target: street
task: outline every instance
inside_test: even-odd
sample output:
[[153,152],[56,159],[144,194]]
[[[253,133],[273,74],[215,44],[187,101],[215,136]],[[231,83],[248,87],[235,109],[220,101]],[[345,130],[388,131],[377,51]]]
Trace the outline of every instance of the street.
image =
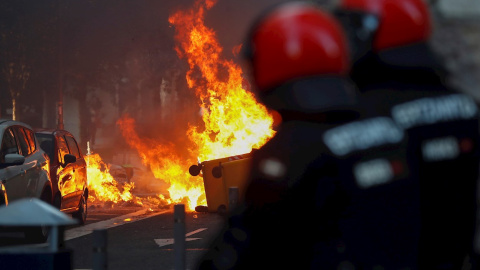
[[[65,247],[72,250],[73,260],[73,269],[92,269],[92,253],[93,236],[90,230],[109,227],[107,231],[107,243],[108,269],[174,269],[174,252],[173,248],[174,226],[173,209],[150,211],[146,209],[132,207],[123,209],[103,210],[94,209],[90,211],[87,223],[83,228],[78,226],[68,228],[65,232]],[[223,218],[215,213],[208,213],[186,212],[186,262],[187,270],[191,268],[202,253],[208,248],[209,242],[215,235],[222,223]],[[124,221],[130,217],[131,221]]]
[[[93,257],[94,231],[106,229],[107,241],[106,251],[107,255],[107,269],[174,269],[174,215],[173,208],[152,210],[148,208],[136,207],[117,207],[112,209],[95,207],[90,207],[86,225],[82,226],[77,225],[65,227],[64,240],[64,248],[71,251],[72,259],[72,269],[93,269]],[[210,241],[216,234],[220,228],[224,218],[216,213],[185,212],[186,250],[186,269],[191,269],[203,252],[207,250]],[[4,253],[10,248],[15,249],[19,247],[32,250],[37,248],[46,249],[49,243],[37,244],[28,243],[22,232],[12,229],[0,231],[0,247]]]

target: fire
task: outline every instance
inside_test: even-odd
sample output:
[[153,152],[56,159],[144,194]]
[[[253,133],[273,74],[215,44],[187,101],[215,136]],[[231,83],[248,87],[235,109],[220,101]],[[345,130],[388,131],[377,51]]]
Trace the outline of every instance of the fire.
[[[119,126],[123,136],[129,145],[136,150],[141,158],[143,163],[150,166],[155,178],[166,182],[171,185],[168,190],[170,195],[170,203],[185,201],[191,211],[199,204],[205,204],[205,199],[202,180],[191,176],[186,169],[192,162],[192,158],[179,157],[175,153],[173,145],[164,145],[154,140],[139,137],[135,130],[134,120],[127,115],[117,121],[117,125]],[[162,197],[160,199],[166,199]]]
[[[175,26],[176,32],[175,37],[179,44],[176,50],[180,57],[186,57],[191,69],[187,72],[186,77],[189,87],[194,89],[199,101],[199,105],[204,113],[202,117],[205,126],[201,128],[193,126],[186,132],[193,143],[197,146],[196,153],[201,161],[214,159],[248,152],[265,144],[275,133],[272,129],[273,119],[264,106],[256,102],[254,95],[242,86],[244,79],[242,69],[232,61],[223,59],[221,55],[223,50],[216,38],[214,31],[204,25],[204,18],[205,10],[211,8],[216,2],[199,0],[195,2],[193,9],[186,11],[180,11],[170,16],[169,22]],[[200,70],[201,76],[195,71]]]
[[[204,13],[217,2],[212,0],[197,0],[191,10],[179,11],[170,16],[169,21],[175,28],[176,32],[175,38],[178,44],[176,51],[180,58],[184,58],[188,61],[190,68],[186,75],[188,85],[195,93],[202,113],[203,126],[190,126],[184,130],[191,144],[183,146],[189,150],[189,156],[177,154],[172,143],[165,144],[153,139],[145,138],[140,138],[135,129],[135,120],[126,115],[119,119],[117,123],[128,145],[137,151],[143,163],[149,167],[158,181],[164,181],[169,184],[169,198],[159,195],[157,199],[167,204],[184,202],[190,211],[198,205],[207,205],[203,185],[203,180],[199,177],[192,177],[188,172],[189,166],[198,162],[246,153],[265,144],[274,134],[272,127],[273,119],[265,107],[257,102],[253,94],[245,89],[245,80],[241,68],[231,60],[222,59],[222,48],[216,38],[215,32],[204,25]],[[106,193],[99,191],[99,197],[114,201],[138,199],[129,192],[132,187],[126,185],[121,192],[112,192],[105,189],[113,185],[111,179],[102,179],[100,183],[92,183],[95,194],[100,186]],[[237,54],[241,45],[233,49]]]
[[87,168],[88,188],[93,194],[89,198],[90,201],[96,201],[103,202],[110,201],[116,203],[123,201],[129,201],[134,198],[130,191],[133,187],[133,184],[125,183],[121,189],[123,190],[120,190],[116,181],[113,177],[109,172],[107,165],[102,161],[101,157],[97,154],[86,155]]
[[[165,198],[161,194],[156,196],[138,197],[132,194],[131,191],[134,187],[134,183],[118,183],[110,173],[108,166],[97,153],[93,153],[85,156],[87,164],[87,168],[88,188],[90,192],[89,198],[89,202],[96,203],[100,203],[111,202],[115,205],[122,202],[130,202],[138,206],[146,206],[144,207],[168,205],[172,203],[172,201]],[[151,211],[154,211],[150,208]]]

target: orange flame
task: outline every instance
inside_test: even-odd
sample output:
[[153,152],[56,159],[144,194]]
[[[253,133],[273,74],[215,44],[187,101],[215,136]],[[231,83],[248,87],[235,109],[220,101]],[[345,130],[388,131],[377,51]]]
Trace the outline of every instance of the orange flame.
[[87,169],[88,187],[91,192],[93,196],[89,196],[89,200],[94,201],[104,202],[109,201],[116,203],[123,201],[129,201],[134,198],[130,191],[133,187],[133,184],[126,183],[120,190],[115,179],[113,177],[109,172],[108,166],[102,161],[101,157],[98,154],[86,155]]
[[[212,7],[211,2],[196,1],[193,9],[186,11],[180,11],[170,16],[169,22],[175,26],[177,41],[181,44],[176,49],[180,57],[186,57],[190,66],[186,76],[189,87],[194,89],[197,96],[200,100],[199,104],[203,112],[202,118],[205,125],[204,130],[200,133],[198,127],[192,126],[188,132],[188,137],[198,146],[198,156],[201,161],[209,160],[248,152],[263,145],[275,133],[272,129],[273,120],[264,106],[256,102],[254,95],[241,86],[244,79],[241,68],[230,60],[221,59],[222,49],[215,36],[215,32],[203,24],[205,9]],[[197,68],[201,73],[201,78],[194,72]]]
[[169,22],[175,26],[178,45],[175,49],[180,58],[186,57],[191,69],[186,73],[186,78],[189,88],[194,89],[196,95],[199,99],[199,105],[203,113],[202,118],[205,127],[191,126],[185,131],[192,144],[186,147],[190,150],[190,156],[178,156],[172,144],[164,144],[152,139],[140,138],[135,129],[135,120],[126,115],[116,121],[128,145],[137,151],[144,164],[151,169],[156,179],[164,181],[170,185],[169,190],[170,199],[159,195],[158,199],[170,203],[186,202],[189,210],[193,210],[198,204],[206,204],[202,178],[198,177],[192,177],[186,170],[192,164],[197,163],[197,158],[202,161],[246,153],[265,144],[274,134],[272,127],[273,119],[264,106],[256,102],[254,95],[243,87],[245,80],[241,68],[232,61],[223,59],[221,55],[222,49],[215,36],[215,32],[204,25],[204,12],[215,4],[216,0],[200,0],[195,2],[194,7],[186,11],[179,11],[170,16]]
[[[118,203],[125,202],[133,203],[138,206],[150,207],[155,206],[160,207],[171,204],[171,200],[165,198],[162,194],[154,196],[138,197],[132,194],[131,191],[134,187],[134,183],[118,183],[111,174],[107,164],[104,163],[104,162],[98,154],[94,153],[85,156],[87,164],[87,171],[89,195],[88,200],[92,203],[98,203],[113,202],[112,207]],[[154,211],[150,208],[151,211]]]
[[186,199],[190,210],[192,210],[199,204],[205,204],[205,199],[203,187],[201,179],[191,176],[186,169],[193,162],[192,159],[179,157],[176,155],[172,145],[163,145],[153,139],[140,138],[135,131],[134,120],[128,116],[124,116],[116,122],[122,132],[123,137],[126,138],[127,142],[132,148],[136,149],[144,164],[149,166],[153,173],[155,178],[166,182],[170,184],[168,191],[173,202],[180,202]]

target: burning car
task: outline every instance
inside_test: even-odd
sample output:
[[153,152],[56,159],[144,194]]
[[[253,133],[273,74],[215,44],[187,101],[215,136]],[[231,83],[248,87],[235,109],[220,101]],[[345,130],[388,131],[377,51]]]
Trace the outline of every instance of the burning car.
[[87,201],[88,197],[87,176],[87,166],[83,155],[74,136],[69,132],[65,130],[44,130],[34,133],[41,147],[48,155],[50,159],[50,175],[52,182],[52,204],[65,213],[71,214],[75,218],[83,225],[87,217]]

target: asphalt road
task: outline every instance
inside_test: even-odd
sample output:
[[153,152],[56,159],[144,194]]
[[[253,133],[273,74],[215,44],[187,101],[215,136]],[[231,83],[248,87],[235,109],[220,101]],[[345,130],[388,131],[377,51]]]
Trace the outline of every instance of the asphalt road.
[[[138,208],[117,209],[94,211],[90,211],[86,226],[77,226],[68,228],[65,232],[65,248],[72,250],[73,269],[93,269],[93,248],[94,241],[92,231],[96,228],[107,228],[107,269],[174,269],[174,251],[173,247],[174,229],[173,209],[153,210]],[[186,269],[191,269],[199,258],[207,249],[211,240],[219,230],[224,219],[216,213],[207,213],[187,212],[185,222],[186,240]]]
[[[71,252],[72,270],[80,270],[93,269],[94,261],[94,230],[102,229],[106,231],[107,241],[106,249],[107,269],[119,270],[142,269],[168,270],[174,269],[175,255],[173,238],[175,225],[173,209],[152,209],[140,207],[123,207],[103,208],[89,208],[87,223],[83,226],[70,226],[65,228],[63,249]],[[185,222],[186,241],[185,246],[185,261],[186,269],[193,269],[200,257],[207,251],[211,241],[217,234],[223,225],[224,217],[216,213],[209,213],[187,212]],[[27,242],[22,234],[14,231],[4,231],[0,230],[0,256],[5,248],[22,246],[28,248],[42,246],[46,248],[48,244],[33,245]],[[0,263],[0,269],[2,269],[2,263]],[[469,265],[464,269],[470,269]]]
[[[154,269],[158,270],[169,269],[174,269],[174,215],[173,208],[167,209],[155,209],[130,206],[128,207],[89,207],[86,225],[81,226],[77,225],[65,227],[63,249],[71,251],[72,269],[93,269],[94,231],[101,229],[106,230],[107,243],[106,247],[107,263],[107,269],[121,270],[126,269]],[[199,257],[208,249],[209,243],[217,233],[223,224],[224,218],[216,213],[186,212],[185,219],[186,246],[185,257],[186,269],[192,269]],[[47,249],[49,243],[41,244],[33,244],[28,242],[22,232],[11,230],[0,230],[0,251],[11,248],[42,249]]]

